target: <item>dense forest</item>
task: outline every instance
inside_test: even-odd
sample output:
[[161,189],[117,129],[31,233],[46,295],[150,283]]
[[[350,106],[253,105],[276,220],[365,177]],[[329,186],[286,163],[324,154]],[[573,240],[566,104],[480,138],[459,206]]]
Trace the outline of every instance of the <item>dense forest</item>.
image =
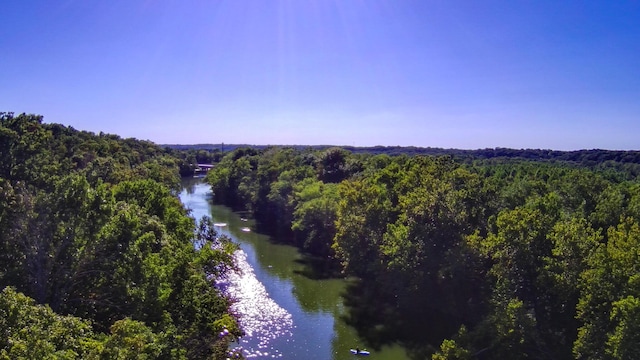
[[315,276],[350,276],[346,318],[374,348],[389,342],[403,342],[414,359],[640,359],[640,186],[638,152],[590,150],[572,152],[496,149],[469,151],[410,148],[263,147],[194,148],[161,147],[149,142],[81,131],[58,124],[45,124],[40,116],[0,112],[0,359],[102,359],[107,358],[226,359],[230,340],[243,334],[229,309],[230,302],[213,284],[234,267],[232,255],[236,245],[216,234],[210,219],[192,219],[178,200],[179,174],[191,174],[196,163],[217,163],[207,176],[215,201],[252,214],[261,230],[301,248],[313,261]]
[[[597,169],[614,167],[622,171],[636,175],[640,175],[640,151],[604,150],[600,149],[565,151],[542,149],[526,149],[492,148],[472,150],[453,149],[407,146],[370,146],[366,147],[346,146],[340,146],[340,148],[354,154],[383,155],[395,156],[400,155],[450,156],[458,161],[469,163],[479,160],[531,160],[547,162],[560,162],[564,164],[572,164]],[[225,152],[246,148],[262,151],[274,146],[262,145],[222,144],[199,144],[197,145],[163,145],[168,148],[178,150],[201,163],[219,162]],[[337,146],[329,145],[295,145],[286,147],[300,151],[324,151]]]
[[311,149],[269,147],[260,149],[240,147],[226,154],[206,178],[216,201],[253,214],[261,230],[297,246],[323,264],[324,276],[348,276],[355,279],[345,295],[350,310],[346,317],[374,347],[396,341],[404,343],[414,359],[640,359],[640,186],[635,152],[583,151],[575,159],[570,152],[546,157],[533,150],[530,160],[523,156],[437,156],[354,153],[341,148]]
[[178,170],[189,155],[162,148],[149,142],[81,131],[57,124],[45,124],[40,116],[0,112],[0,359],[227,359],[229,340],[242,334],[235,319],[229,312],[229,300],[213,286],[216,280],[234,267],[232,255],[235,247],[227,238],[217,236],[209,218],[202,218],[197,224],[177,198],[180,181]]

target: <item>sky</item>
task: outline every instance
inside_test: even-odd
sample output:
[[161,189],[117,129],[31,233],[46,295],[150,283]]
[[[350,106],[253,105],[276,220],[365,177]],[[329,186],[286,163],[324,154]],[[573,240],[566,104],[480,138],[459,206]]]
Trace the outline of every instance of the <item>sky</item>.
[[250,0],[1,0],[0,5],[0,111],[43,115],[46,123],[60,123],[81,130],[109,133],[167,144],[195,144],[210,143],[280,145],[414,146],[471,149],[502,147],[515,148],[640,150],[640,1],[558,0]]

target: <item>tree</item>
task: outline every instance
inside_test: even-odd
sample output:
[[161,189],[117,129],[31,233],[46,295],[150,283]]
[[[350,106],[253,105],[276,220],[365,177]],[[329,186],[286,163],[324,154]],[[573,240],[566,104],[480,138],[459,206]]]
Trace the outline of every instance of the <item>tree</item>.
[[111,334],[105,340],[99,350],[91,354],[90,357],[106,359],[131,360],[138,359],[142,360],[159,358],[167,344],[163,344],[161,336],[152,332],[144,323],[127,319],[123,319],[115,322],[110,328]]
[[72,359],[86,357],[97,344],[89,321],[70,316],[62,316],[55,313],[48,306],[36,305],[35,301],[12,288],[6,286],[0,294],[0,348],[0,359]]
[[302,248],[312,254],[328,258],[333,258],[333,252],[331,247],[335,233],[335,224],[338,199],[338,190],[335,184],[325,184],[320,181],[308,178],[295,185],[295,196],[296,206],[293,214],[294,218],[291,226],[297,237],[302,240]]
[[581,325],[574,346],[574,356],[579,357],[599,358],[605,359],[612,355],[617,358],[623,354],[630,355],[637,353],[637,348],[628,344],[638,340],[633,323],[638,315],[636,298],[640,297],[640,252],[640,227],[636,221],[628,217],[620,225],[608,229],[608,243],[600,244],[588,259],[589,268],[581,274],[581,295],[577,308],[577,318]]
[[[195,223],[175,195],[177,180],[177,160],[153,143],[103,134],[97,135],[56,124],[42,124],[42,116],[1,114],[0,119],[0,275],[0,287],[13,286],[28,295],[5,293],[3,317],[0,321],[0,341],[9,340],[0,350],[0,357],[21,358],[60,358],[139,357],[146,354],[151,358],[225,358],[228,341],[219,339],[217,335],[223,325],[239,337],[241,332],[233,317],[229,315],[229,300],[212,285],[217,278],[233,267],[232,253],[235,248],[227,239],[217,237],[209,222],[201,223],[198,234],[194,233]],[[52,311],[81,317],[60,316]]]
[[615,329],[608,335],[607,344],[607,354],[616,359],[635,359],[640,357],[640,299],[633,296],[628,296],[613,303],[610,319],[616,324]]
[[347,178],[349,174],[347,167],[347,160],[349,152],[340,148],[330,148],[323,152],[321,155],[317,166],[318,178],[324,182],[329,183],[337,183]]
[[471,359],[471,355],[469,351],[461,347],[457,344],[455,340],[445,339],[442,343],[439,351],[432,356],[432,360],[467,360]]

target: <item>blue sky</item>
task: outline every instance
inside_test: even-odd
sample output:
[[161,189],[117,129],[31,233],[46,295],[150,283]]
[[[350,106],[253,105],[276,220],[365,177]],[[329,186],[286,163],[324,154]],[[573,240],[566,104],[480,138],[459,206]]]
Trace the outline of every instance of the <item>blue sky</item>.
[[43,114],[46,122],[62,123],[80,130],[111,133],[162,143],[205,143],[379,145],[405,145],[471,149],[492,147],[572,149],[640,149],[640,1],[589,1],[325,0],[109,0],[3,0],[0,4],[0,110]]

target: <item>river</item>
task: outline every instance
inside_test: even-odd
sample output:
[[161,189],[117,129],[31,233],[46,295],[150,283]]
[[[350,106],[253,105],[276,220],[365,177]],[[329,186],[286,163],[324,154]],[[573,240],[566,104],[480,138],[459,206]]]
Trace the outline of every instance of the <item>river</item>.
[[197,219],[205,215],[212,217],[218,232],[229,237],[241,247],[235,255],[240,271],[231,275],[225,285],[228,292],[236,301],[233,307],[246,334],[236,345],[242,347],[245,357],[252,359],[303,359],[334,360],[359,358],[349,352],[351,348],[367,349],[372,352],[368,359],[399,360],[408,358],[404,349],[399,346],[387,346],[373,351],[358,336],[356,330],[341,320],[345,310],[341,294],[346,290],[346,281],[341,279],[312,279],[304,275],[305,265],[301,263],[302,257],[295,247],[275,243],[267,236],[253,232],[253,222],[243,218],[226,207],[211,204],[209,197],[210,188],[198,178],[183,179],[180,198],[187,208],[191,209],[191,215]]

